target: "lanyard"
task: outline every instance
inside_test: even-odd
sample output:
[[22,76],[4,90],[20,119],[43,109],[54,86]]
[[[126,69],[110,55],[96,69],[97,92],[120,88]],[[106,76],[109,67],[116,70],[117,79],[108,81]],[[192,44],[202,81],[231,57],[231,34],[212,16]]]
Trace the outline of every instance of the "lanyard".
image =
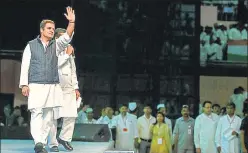
[[127,116],[123,117],[121,117],[122,119],[122,121],[125,127],[126,127]]
[[231,121],[230,121],[228,116],[227,115],[227,119],[230,125],[230,127],[233,122],[234,122],[235,117],[235,115]]

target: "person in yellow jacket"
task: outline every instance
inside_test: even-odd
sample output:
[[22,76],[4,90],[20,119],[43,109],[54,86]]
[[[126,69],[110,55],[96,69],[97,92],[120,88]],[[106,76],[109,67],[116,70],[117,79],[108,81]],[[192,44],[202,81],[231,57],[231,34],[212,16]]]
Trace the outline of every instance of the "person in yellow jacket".
[[158,112],[156,118],[156,122],[151,128],[152,140],[151,144],[150,153],[171,153],[172,151],[171,137],[171,133],[169,128],[167,124],[164,123],[164,115],[160,112]]

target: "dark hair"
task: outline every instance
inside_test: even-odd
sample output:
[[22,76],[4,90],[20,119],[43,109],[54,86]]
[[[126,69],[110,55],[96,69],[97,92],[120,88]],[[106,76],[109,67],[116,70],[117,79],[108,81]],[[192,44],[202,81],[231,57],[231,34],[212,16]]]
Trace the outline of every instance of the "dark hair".
[[237,87],[242,91],[245,91],[243,87],[241,86]]
[[[156,116],[160,114],[161,115],[163,116],[163,123],[165,123],[164,118],[165,120],[165,117],[163,113],[161,112],[157,112]],[[156,125],[157,123],[157,118],[156,121],[153,125]]]
[[220,109],[220,105],[218,104],[213,104],[212,106],[212,110],[214,107],[219,107]]
[[54,37],[57,38],[61,37],[60,36],[60,33],[65,33],[66,31],[66,29],[61,28],[57,28],[55,31]]
[[17,110],[15,109],[20,109],[20,106],[14,106],[16,107],[13,109]]
[[151,108],[152,110],[152,108],[151,104],[146,104],[145,103],[144,108],[147,107]]
[[119,105],[121,106],[119,108],[123,107],[127,107],[128,109],[128,105],[124,103]]
[[222,107],[221,110],[222,111],[223,110],[225,114],[226,112],[226,107]]
[[202,107],[205,107],[206,104],[211,104],[212,106],[212,102],[210,101],[204,101]]
[[235,110],[236,106],[233,102],[229,103],[228,102],[227,106],[232,106]]
[[233,92],[235,94],[241,94],[242,93],[242,89],[238,88],[235,88]]

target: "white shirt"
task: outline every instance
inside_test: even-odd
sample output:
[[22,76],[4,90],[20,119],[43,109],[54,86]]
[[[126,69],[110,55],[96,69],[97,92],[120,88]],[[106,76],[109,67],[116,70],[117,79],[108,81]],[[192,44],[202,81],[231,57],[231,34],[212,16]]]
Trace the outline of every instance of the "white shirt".
[[97,124],[97,120],[93,119],[90,121],[89,121],[87,117],[83,122],[85,124]]
[[77,77],[76,71],[76,67],[74,58],[71,54],[70,56],[66,53],[66,49],[65,51],[60,53],[59,56],[58,61],[58,65],[59,69],[58,70],[59,74],[60,84],[62,88],[66,88],[79,89]]
[[201,153],[217,153],[217,149],[215,144],[214,142],[215,138],[215,134],[217,126],[217,124],[219,120],[219,116],[213,113],[210,114],[212,115],[207,116],[204,112],[197,117],[195,121],[194,132],[194,143],[196,148],[200,148],[201,149]]
[[248,38],[247,34],[247,30],[245,29],[243,29],[241,33],[242,37],[243,40],[247,40]]
[[221,149],[222,153],[238,153],[240,152],[239,137],[231,135],[232,134],[226,131],[228,131],[232,132],[233,131],[237,132],[239,135],[240,131],[241,121],[242,121],[239,117],[235,115],[231,117],[228,115],[224,115],[226,116],[221,117],[218,124],[215,136],[215,142],[217,147],[221,147]]
[[149,119],[145,117],[147,116],[144,115],[140,117],[139,116],[137,123],[139,136],[140,138],[148,140],[151,139],[150,129],[151,125],[152,125],[156,122],[156,118],[152,116],[151,115]]
[[242,40],[242,35],[240,31],[236,28],[231,28],[229,31],[228,35],[230,40]]

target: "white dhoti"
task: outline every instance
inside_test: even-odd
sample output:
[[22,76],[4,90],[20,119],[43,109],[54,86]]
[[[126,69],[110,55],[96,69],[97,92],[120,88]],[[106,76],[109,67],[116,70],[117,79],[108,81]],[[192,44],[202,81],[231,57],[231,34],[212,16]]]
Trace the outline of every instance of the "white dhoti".
[[[62,116],[63,120],[62,127],[59,137],[61,139],[68,142],[71,142],[74,129],[75,122],[77,115],[77,107],[75,90],[70,88],[63,88],[63,100],[61,103],[62,107],[54,108],[54,111],[55,119],[61,118]],[[56,138],[57,132],[57,120],[54,120],[52,127],[50,131],[48,144],[50,148],[54,146],[58,146],[58,143]]]
[[28,107],[31,113],[31,120],[30,122],[31,134],[34,140],[35,144],[39,142],[45,144],[48,135],[52,125],[53,125],[54,115],[53,108],[57,107],[61,107],[60,106],[59,100],[60,102],[62,98],[62,92],[61,88],[59,84],[29,84],[29,88]]

